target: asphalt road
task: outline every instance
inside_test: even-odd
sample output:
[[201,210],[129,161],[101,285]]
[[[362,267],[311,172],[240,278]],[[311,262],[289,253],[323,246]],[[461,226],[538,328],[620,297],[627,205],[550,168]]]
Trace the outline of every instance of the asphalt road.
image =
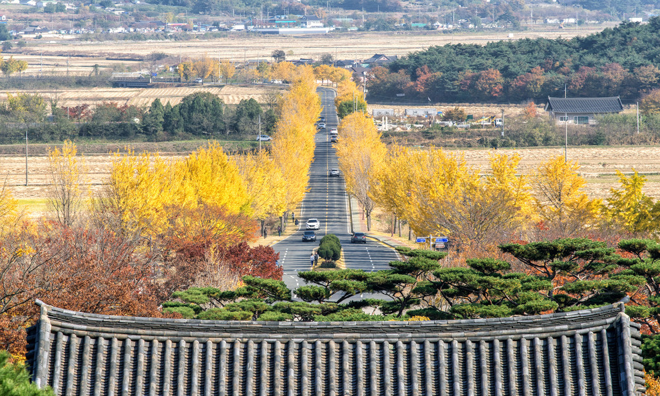
[[[305,284],[297,275],[297,272],[311,270],[310,255],[313,248],[317,246],[323,236],[327,234],[336,234],[341,242],[347,268],[371,271],[388,268],[388,262],[398,259],[393,249],[374,241],[370,240],[365,244],[350,244],[351,235],[347,196],[343,177],[329,177],[329,170],[339,166],[335,150],[330,140],[329,130],[338,126],[338,120],[334,104],[335,91],[325,88],[318,88],[324,110],[322,114],[326,119],[327,128],[317,132],[315,139],[316,144],[315,159],[310,168],[310,189],[302,203],[299,230],[294,234],[273,246],[276,252],[280,253],[280,263],[284,269],[283,279],[287,285],[292,290]],[[320,222],[320,228],[317,232],[317,242],[301,242],[306,220],[316,217]],[[288,226],[294,226],[289,221]]]

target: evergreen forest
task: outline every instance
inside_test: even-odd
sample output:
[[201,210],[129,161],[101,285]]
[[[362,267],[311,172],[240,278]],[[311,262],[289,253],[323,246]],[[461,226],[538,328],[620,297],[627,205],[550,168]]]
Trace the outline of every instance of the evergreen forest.
[[621,96],[623,100],[633,101],[657,87],[660,77],[660,18],[651,18],[648,24],[624,23],[615,28],[608,28],[599,33],[571,39],[527,39],[491,42],[483,46],[472,44],[460,44],[430,47],[426,50],[413,53],[394,62],[387,68],[375,68],[371,79],[368,84],[370,101],[393,101],[405,94],[405,101],[468,102],[512,102],[517,103],[532,100],[540,101],[549,96],[564,96],[564,89],[569,97]]

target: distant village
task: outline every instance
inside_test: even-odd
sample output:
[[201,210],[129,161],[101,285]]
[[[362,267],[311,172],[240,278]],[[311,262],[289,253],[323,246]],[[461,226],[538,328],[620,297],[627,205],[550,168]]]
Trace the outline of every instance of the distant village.
[[[9,32],[15,36],[35,35],[39,38],[108,33],[112,34],[131,33],[139,33],[143,34],[158,33],[174,34],[178,33],[203,34],[210,32],[252,32],[266,34],[324,34],[334,31],[347,31],[368,30],[366,23],[369,18],[340,15],[330,16],[321,18],[315,15],[258,15],[254,17],[244,17],[224,14],[222,20],[213,21],[192,14],[170,21],[151,18],[144,20],[130,22],[124,19],[109,21],[108,26],[97,26],[93,24],[86,26],[75,26],[70,22],[68,27],[64,26],[67,22],[62,20],[57,23],[49,23],[46,17],[40,23],[18,22],[14,24],[8,16],[0,15],[0,23],[8,24]],[[96,4],[50,0],[2,0],[0,4],[11,4],[34,7],[36,12],[53,13],[79,13],[81,8],[101,15],[132,16],[137,5],[145,5],[144,1],[134,0],[123,2],[102,1]],[[403,18],[391,26],[396,30],[428,30],[443,31],[461,29],[495,29],[505,27],[508,23],[489,18],[454,19],[453,15],[447,20],[434,20],[431,15]],[[589,24],[601,23],[602,21],[589,19],[579,20],[574,17],[532,17],[527,22],[531,25],[554,25],[560,29],[580,23]],[[643,17],[628,17],[629,22],[645,22]]]

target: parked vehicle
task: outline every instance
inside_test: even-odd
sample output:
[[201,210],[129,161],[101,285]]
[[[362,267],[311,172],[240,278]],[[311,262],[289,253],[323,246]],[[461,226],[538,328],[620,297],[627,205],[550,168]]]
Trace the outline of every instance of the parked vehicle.
[[320,223],[318,219],[312,218],[313,219],[309,219],[306,224],[306,229],[309,230],[318,230],[320,227]]
[[362,233],[353,233],[351,237],[351,243],[362,243],[366,244],[367,240],[366,239],[366,234]]
[[193,81],[196,83],[203,83],[203,79],[202,78],[198,78]]
[[495,122],[495,126],[497,127],[501,127],[503,124],[503,119],[499,118],[498,118],[493,122]]
[[255,139],[258,141],[270,141],[273,139],[269,136],[265,135],[260,135]]
[[304,231],[302,238],[303,243],[304,242],[311,241],[316,241],[316,235],[314,231]]
[[329,176],[334,177],[339,177],[340,173],[338,169],[334,168],[330,170]]

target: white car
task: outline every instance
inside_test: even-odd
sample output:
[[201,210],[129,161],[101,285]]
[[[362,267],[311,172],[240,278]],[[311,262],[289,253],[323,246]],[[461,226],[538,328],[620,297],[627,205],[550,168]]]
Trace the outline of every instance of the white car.
[[338,132],[337,128],[333,128],[330,130],[330,134],[338,134]]
[[324,129],[326,128],[326,124],[323,122],[319,122],[317,125],[319,129]]
[[340,174],[339,170],[335,168],[333,168],[332,170],[331,168],[329,175],[332,177],[338,177]]
[[306,224],[306,229],[309,230],[318,230],[320,227],[320,223],[317,219],[313,218],[311,219],[309,219]]
[[273,139],[269,136],[265,135],[260,135],[255,139],[258,141],[270,141]]

